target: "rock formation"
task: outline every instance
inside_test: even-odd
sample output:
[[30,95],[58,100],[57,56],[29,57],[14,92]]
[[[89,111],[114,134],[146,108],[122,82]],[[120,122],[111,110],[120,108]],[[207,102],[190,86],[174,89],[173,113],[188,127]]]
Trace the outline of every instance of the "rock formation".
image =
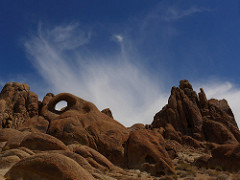
[[[207,100],[206,96],[202,88],[198,94],[193,90],[193,89],[191,84],[186,80],[181,80],[179,87],[173,87],[169,98],[168,103],[161,111],[156,114],[152,123],[152,128],[158,128],[163,127],[168,131],[164,136],[181,142],[178,135],[182,135],[189,136],[197,140],[204,141],[214,142],[220,144],[232,143],[236,143],[240,142],[240,133],[238,129],[237,125],[232,112],[226,100],[219,100],[213,99]],[[169,132],[169,126],[174,127]],[[171,131],[173,132],[171,136]]]
[[[113,119],[98,110],[96,106],[93,104],[75,96],[67,93],[63,93],[53,97],[49,102],[47,106],[46,113],[44,117],[49,121],[49,127],[47,133],[53,136],[58,138],[66,144],[73,144],[77,142],[82,144],[87,145],[97,150],[112,161],[117,164],[122,166],[125,164],[124,155],[124,149],[123,145],[126,143],[128,135],[128,130],[122,125]],[[57,111],[55,108],[55,105],[64,99],[67,103],[67,107],[61,111]]]
[[[144,125],[141,126],[146,134],[138,134],[137,128],[129,135],[131,131],[115,120],[114,120],[110,109],[106,109],[99,111],[95,105],[71,94],[63,93],[56,95],[49,93],[45,96],[42,102],[38,100],[37,95],[31,92],[28,85],[19,83],[7,83],[4,87],[0,95],[1,108],[1,127],[0,132],[1,148],[4,152],[14,148],[25,148],[33,151],[37,153],[36,157],[23,158],[23,163],[19,157],[10,158],[3,156],[1,160],[3,163],[7,160],[17,162],[6,175],[6,177],[13,178],[17,176],[27,179],[39,176],[38,171],[42,171],[47,173],[47,169],[31,169],[34,164],[39,163],[39,156],[46,160],[46,167],[61,169],[61,167],[56,166],[49,161],[47,153],[54,152],[69,157],[73,157],[79,161],[80,157],[76,158],[78,154],[82,159],[86,159],[85,165],[87,164],[91,167],[99,167],[102,171],[104,168],[111,169],[115,169],[115,165],[125,168],[140,168],[151,173],[153,175],[157,175],[167,173],[174,173],[174,167],[165,149],[164,140],[160,134],[145,130]],[[151,146],[147,152],[141,153],[135,153],[134,157],[131,156],[136,151],[135,147],[144,147]],[[59,111],[54,107],[61,101],[67,101],[67,106]],[[137,146],[135,145],[137,138],[140,137],[150,139],[145,142],[140,142]],[[57,162],[63,157],[56,155],[56,162]],[[149,157],[155,159],[154,163],[149,161]],[[35,171],[31,176],[31,172],[26,175],[27,171]],[[159,145],[154,145],[160,139]],[[37,155],[42,152],[47,154]],[[132,133],[136,130],[136,134]],[[71,150],[73,154],[69,154]],[[139,158],[141,161],[137,162]],[[9,166],[13,163],[9,163]],[[49,178],[46,174],[46,178]]]
[[90,173],[86,170],[81,167],[77,162],[66,156],[62,155],[58,153],[48,153],[44,154],[40,154],[34,155],[30,157],[25,158],[17,163],[6,173],[5,177],[8,179],[19,179],[30,180],[34,179],[36,180],[49,179],[53,180],[57,179],[62,180],[70,179],[81,180],[92,180],[94,179]]
[[159,176],[165,174],[174,173],[174,167],[169,156],[168,155],[166,150],[165,149],[165,142],[161,134],[151,130],[141,129],[140,129],[130,133],[127,144],[127,148],[128,164],[130,168],[135,168],[139,169],[143,171],[147,171],[156,176]]
[[[17,83],[7,83],[3,88],[0,94],[0,180],[2,174],[8,179],[71,179],[139,179],[153,179],[160,176],[174,179],[179,173],[179,163],[186,162],[192,165],[207,168],[215,168],[219,166],[224,170],[235,171],[240,170],[239,159],[240,147],[239,149],[240,133],[232,112],[226,100],[207,99],[203,89],[197,94],[187,80],[181,80],[179,87],[173,87],[167,105],[163,107],[161,111],[156,114],[151,125],[135,124],[128,129],[113,118],[111,110],[107,108],[101,111],[92,103],[68,93],[63,93],[56,95],[48,92],[42,101],[38,100],[38,96],[32,92],[27,84]],[[66,101],[68,105],[60,110],[56,110],[56,105],[62,101]],[[197,152],[196,155],[185,155],[193,150]],[[226,165],[231,162],[231,166]]]
[[[18,129],[23,128],[26,124],[25,128],[29,128],[32,129],[31,125],[27,123],[31,118],[35,118],[34,121],[38,121],[39,120],[35,117],[39,115],[39,106],[42,103],[38,100],[38,96],[34,93],[30,91],[30,87],[26,84],[25,84],[14,82],[10,83],[7,83],[3,88],[0,94],[0,126],[3,128],[13,128]],[[36,130],[42,130],[42,126],[47,126],[49,122],[45,121],[41,121],[35,125]],[[40,125],[38,127],[38,124],[42,124]]]

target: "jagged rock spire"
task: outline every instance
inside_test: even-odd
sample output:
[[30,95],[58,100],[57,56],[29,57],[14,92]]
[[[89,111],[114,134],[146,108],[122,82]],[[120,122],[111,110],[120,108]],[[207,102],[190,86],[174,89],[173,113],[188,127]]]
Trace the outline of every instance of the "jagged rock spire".
[[173,87],[169,98],[168,103],[161,111],[156,114],[152,123],[152,128],[166,127],[168,123],[173,126],[175,130],[180,132],[183,135],[187,135],[199,140],[205,140],[214,142],[222,144],[223,143],[231,143],[240,142],[240,134],[235,120],[231,110],[226,100],[218,100],[214,99],[208,100],[204,91],[201,87],[198,95],[193,89],[191,84],[186,80],[181,80],[179,87]]

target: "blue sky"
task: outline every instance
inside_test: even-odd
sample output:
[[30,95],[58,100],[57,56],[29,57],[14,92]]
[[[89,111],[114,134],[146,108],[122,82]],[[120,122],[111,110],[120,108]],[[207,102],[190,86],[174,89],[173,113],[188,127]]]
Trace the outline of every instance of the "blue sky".
[[56,94],[60,92],[70,92],[94,103],[101,109],[107,107],[111,108],[116,119],[128,126],[136,122],[151,123],[154,114],[160,110],[167,101],[172,85],[177,86],[180,79],[188,79],[193,85],[196,92],[200,86],[205,88],[208,98],[226,98],[233,109],[236,119],[240,123],[240,117],[238,109],[240,109],[240,80],[239,69],[240,63],[239,59],[240,55],[240,6],[239,1],[208,0],[140,0],[123,1],[117,0],[91,0],[87,1],[75,0],[47,0],[36,1],[24,0],[19,1],[9,0],[1,0],[0,5],[0,87],[10,81],[16,81],[28,83],[33,91],[39,94],[41,99],[48,91]]

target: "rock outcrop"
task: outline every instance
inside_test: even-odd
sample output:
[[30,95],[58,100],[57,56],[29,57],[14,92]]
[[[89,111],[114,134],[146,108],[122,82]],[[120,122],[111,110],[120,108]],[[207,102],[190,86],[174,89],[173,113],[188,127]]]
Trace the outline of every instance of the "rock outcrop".
[[1,127],[8,127],[17,128],[23,124],[26,120],[38,115],[39,105],[38,96],[34,93],[30,91],[30,87],[26,84],[18,83],[13,82],[15,83],[7,83],[2,90],[0,96],[0,106],[1,104],[0,112],[1,114],[0,119],[0,123]]
[[[49,127],[47,133],[61,140],[66,144],[73,144],[78,143],[89,146],[95,149],[101,153],[113,162],[123,167],[125,163],[124,154],[124,149],[123,144],[125,144],[127,140],[128,134],[128,130],[122,125],[116,121],[105,114],[99,111],[95,105],[82,99],[70,94],[66,93],[62,93],[53,97],[49,102],[45,118],[50,122]],[[61,111],[56,110],[55,107],[57,103],[63,100],[67,102],[67,107]]]
[[15,148],[20,146],[20,144],[25,136],[31,132],[22,132],[15,129],[9,128],[2,128],[4,129],[0,129],[0,142],[3,143],[2,150]]
[[[220,165],[223,170],[236,171],[240,170],[240,150],[239,146],[240,138],[240,133],[232,112],[226,100],[207,99],[203,89],[197,94],[187,80],[183,80],[178,87],[173,87],[167,105],[155,115],[154,120],[150,126],[138,123],[128,128],[119,123],[113,118],[111,110],[108,108],[101,111],[92,103],[68,93],[63,93],[56,95],[48,92],[41,103],[36,94],[30,91],[30,87],[26,84],[18,83],[7,83],[0,94],[0,180],[3,171],[6,179],[46,179],[50,180],[55,179],[139,179],[142,175],[142,179],[153,179],[157,176],[171,175],[175,178],[178,174],[179,167],[175,168],[176,162],[189,162],[196,166],[208,168],[215,168]],[[200,149],[201,153],[187,158],[185,147],[189,147],[190,151]],[[68,105],[60,110],[56,110],[56,105],[62,101],[66,101]]]
[[68,179],[81,180],[92,180],[94,179],[90,173],[81,167],[78,163],[73,160],[72,159],[60,154],[56,153],[48,153],[44,154],[40,154],[29,157],[22,160],[17,163],[6,173],[5,178],[10,179],[16,179],[33,180],[31,179],[40,180],[44,179],[53,180],[64,180]]
[[56,138],[55,138],[52,136],[42,133],[31,133],[27,135],[26,135],[21,142],[19,146],[21,147],[25,147],[31,150],[37,150],[41,151],[52,150],[68,150],[67,146],[62,142]]
[[221,145],[212,150],[212,156],[208,161],[208,167],[213,168],[219,167],[220,168],[223,170],[234,171],[239,171],[240,167],[240,144],[224,144],[226,145]]
[[86,159],[90,165],[91,164],[94,167],[101,170],[109,170],[114,168],[114,165],[105,157],[101,154],[95,150],[87,146],[78,144],[74,144],[69,146],[70,151],[74,152],[74,153],[78,154]]
[[[35,151],[36,153],[52,151],[56,151],[69,157],[73,157],[80,162],[81,158],[76,158],[77,154],[86,159],[88,164],[99,169],[114,169],[114,164],[125,168],[128,167],[135,168],[137,167],[156,175],[167,173],[174,173],[174,168],[164,146],[164,140],[160,134],[145,129],[144,125],[142,124],[131,129],[125,127],[117,121],[113,119],[112,113],[109,108],[99,111],[95,105],[71,94],[65,93],[56,95],[49,93],[45,96],[42,102],[38,100],[37,95],[30,91],[30,87],[26,84],[16,83],[7,83],[4,87],[0,95],[0,102],[1,118],[1,128],[0,132],[1,148],[4,151],[14,148],[24,148]],[[147,152],[138,153],[134,143],[139,141],[139,137],[148,139],[150,141],[139,142],[138,146],[147,148]],[[67,106],[59,111],[54,107],[61,101],[67,101]],[[13,157],[1,157],[16,162],[20,159]],[[152,157],[155,159],[153,164],[148,160]],[[142,130],[144,134],[140,134],[138,130]],[[142,159],[138,166],[138,159]],[[74,148],[69,151],[69,147]],[[148,149],[147,146],[152,146]],[[76,155],[71,154],[71,151]],[[157,146],[155,143],[159,143]],[[161,140],[161,142],[156,141]]]
[[158,133],[151,130],[141,129],[131,132],[127,143],[127,151],[126,151],[128,159],[128,164],[129,168],[136,168],[141,170],[144,171],[150,172],[153,176],[158,176],[166,174],[174,174],[174,167],[169,156],[168,155],[167,151],[165,149],[165,141],[161,134]]
[[[169,98],[168,103],[162,110],[155,115],[154,120],[151,124],[152,128],[158,128],[162,127],[166,129],[166,133],[165,137],[176,140],[179,142],[182,142],[178,135],[185,135],[185,141],[187,136],[188,136],[200,141],[205,141],[214,142],[220,144],[236,143],[240,142],[239,135],[239,131],[235,120],[232,112],[226,100],[219,100],[213,99],[207,100],[206,96],[203,89],[200,89],[200,93],[197,94],[193,89],[191,84],[186,80],[181,80],[179,87],[173,87]],[[172,130],[168,129],[172,126]]]
[[105,114],[111,118],[114,119],[111,111],[109,108],[105,108],[107,109],[103,109],[101,112]]

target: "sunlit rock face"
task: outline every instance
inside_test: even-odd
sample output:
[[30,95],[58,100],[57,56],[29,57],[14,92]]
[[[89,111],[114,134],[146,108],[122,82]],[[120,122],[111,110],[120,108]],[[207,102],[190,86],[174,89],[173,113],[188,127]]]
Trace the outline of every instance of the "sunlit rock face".
[[30,91],[30,87],[26,84],[22,83],[12,82],[11,83],[7,83],[3,88],[0,95],[0,124],[2,128],[18,128],[31,118],[35,116],[38,116],[39,112],[39,103],[38,96],[34,93]]
[[[43,112],[44,116],[50,123],[47,132],[49,134],[56,137],[61,140],[66,144],[71,144],[78,143],[90,146],[100,152],[112,161],[119,165],[124,165],[125,162],[124,157],[124,145],[126,142],[128,135],[128,130],[122,125],[116,121],[105,114],[99,111],[95,105],[71,94],[66,93],[62,93],[55,96],[50,100],[47,106],[46,112]],[[61,110],[56,110],[55,108],[56,104],[63,100],[67,102],[67,106]]]
[[197,94],[193,89],[191,84],[186,80],[181,80],[179,87],[173,87],[169,98],[168,103],[161,111],[156,114],[152,123],[152,128],[167,127],[170,123],[174,128],[174,129],[183,135],[190,136],[197,140],[213,142],[221,144],[232,143],[236,143],[240,142],[240,134],[235,120],[232,112],[226,100],[219,100],[213,99],[207,100],[206,96],[203,89]]
[[173,174],[175,173],[174,168],[174,166],[166,150],[165,149],[165,141],[161,134],[152,130],[143,129],[139,129],[131,132],[129,137],[127,146],[128,166],[131,168],[139,169],[143,171],[147,171],[149,172],[153,175],[158,176],[162,175],[166,173],[169,174]]

